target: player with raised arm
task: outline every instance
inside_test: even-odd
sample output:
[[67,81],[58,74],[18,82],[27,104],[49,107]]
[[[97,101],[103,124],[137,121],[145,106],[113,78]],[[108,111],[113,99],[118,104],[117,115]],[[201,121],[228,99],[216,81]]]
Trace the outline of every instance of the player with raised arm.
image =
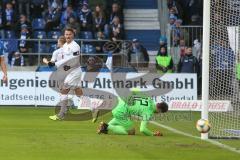
[[7,83],[8,78],[7,77],[7,68],[5,62],[3,51],[4,47],[2,42],[0,40],[0,63],[3,74],[3,82],[6,83]]
[[52,57],[50,61],[48,61],[47,58],[43,58],[43,63],[47,64],[51,61],[52,62],[54,63],[59,61],[63,59],[64,59],[63,48],[63,46],[66,42],[66,40],[64,36],[60,36],[58,39],[57,45],[58,49],[54,51]]
[[[63,59],[64,59],[63,45],[66,43],[66,40],[64,36],[60,36],[58,39],[57,44],[58,49],[53,52],[52,56],[50,61],[46,58],[43,58],[43,63],[48,64],[49,62],[55,63],[62,60]],[[72,101],[73,96],[68,95],[69,103],[71,106],[75,106],[74,105],[73,99]],[[62,86],[60,84],[59,88],[60,90]],[[58,83],[61,84],[61,82]]]
[[135,134],[135,130],[133,125],[133,121],[131,120],[132,116],[137,116],[137,118],[141,118],[140,132],[147,136],[162,136],[162,133],[159,131],[154,132],[150,131],[147,127],[148,122],[150,121],[154,114],[155,113],[164,113],[168,111],[168,105],[164,102],[155,104],[153,100],[151,98],[141,94],[138,92],[133,92],[133,94],[132,95],[128,97],[126,101],[119,99],[119,101],[117,105],[112,111],[113,119],[108,123],[101,122],[101,123],[97,131],[99,134],[104,133],[104,134],[108,134],[108,130],[109,131],[115,134],[124,135],[133,135]]
[[[81,70],[78,66],[77,68],[73,69],[66,77],[60,91],[61,92],[61,96],[60,101],[61,101],[60,105],[61,107],[60,112],[56,115],[50,116],[48,117],[52,120],[60,120],[64,119],[66,112],[67,114],[68,107],[67,109],[68,99],[68,94],[71,89],[75,91],[76,96],[80,98],[83,94],[82,89],[78,85],[81,79]],[[56,66],[58,68],[63,66],[64,70],[64,71],[68,71],[72,67],[76,67],[74,66],[65,65],[65,63],[72,59],[79,59],[78,57],[80,53],[80,47],[74,40],[74,30],[70,28],[67,28],[64,32],[64,36],[66,40],[66,42],[63,46],[62,51],[63,49],[63,59],[56,62],[51,61],[47,63],[50,67]]]

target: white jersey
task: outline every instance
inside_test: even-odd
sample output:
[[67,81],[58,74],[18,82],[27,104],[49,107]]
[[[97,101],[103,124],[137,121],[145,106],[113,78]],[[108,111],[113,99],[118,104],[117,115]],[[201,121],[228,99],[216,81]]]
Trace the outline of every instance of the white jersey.
[[74,53],[75,53],[79,54],[80,52],[80,46],[73,40],[72,42],[68,44],[69,43],[65,43],[62,48],[63,48],[63,59],[55,63],[56,67],[59,67],[60,66],[69,60],[73,58],[74,58]]
[[51,62],[57,62],[63,59],[64,59],[64,55],[63,48],[62,47],[54,51],[51,59]]

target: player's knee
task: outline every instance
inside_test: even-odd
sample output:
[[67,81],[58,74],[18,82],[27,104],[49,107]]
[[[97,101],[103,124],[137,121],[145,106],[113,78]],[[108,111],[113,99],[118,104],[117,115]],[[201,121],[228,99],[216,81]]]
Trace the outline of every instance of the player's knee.
[[143,128],[140,128],[140,132],[143,133],[145,132]]
[[70,90],[71,89],[63,88],[62,88],[60,92],[62,93],[60,94],[68,94],[68,93]]
[[75,88],[75,94],[78,96],[82,96],[83,94],[83,92],[81,88],[77,88],[76,90]]
[[128,135],[135,135],[135,128],[132,128],[132,129],[128,131]]

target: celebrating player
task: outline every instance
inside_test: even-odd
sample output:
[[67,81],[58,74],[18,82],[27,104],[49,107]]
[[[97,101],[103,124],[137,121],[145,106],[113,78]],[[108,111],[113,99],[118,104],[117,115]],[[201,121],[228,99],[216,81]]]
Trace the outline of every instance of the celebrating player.
[[[66,40],[64,36],[60,36],[58,39],[57,45],[58,49],[54,51],[50,61],[46,58],[43,58],[43,63],[48,64],[50,62],[55,63],[62,60],[63,59],[64,59],[63,45],[66,43]],[[69,96],[68,94],[69,102],[73,107],[74,104],[72,98],[74,96]],[[60,86],[60,90],[61,88],[63,86]]]
[[60,36],[58,39],[58,41],[57,45],[58,49],[54,51],[52,57],[50,61],[48,61],[47,58],[43,58],[43,62],[46,64],[47,64],[51,61],[52,62],[54,63],[63,59],[64,59],[63,48],[64,43],[65,45],[66,40],[64,36]]
[[6,83],[7,83],[8,78],[7,77],[7,69],[4,58],[3,51],[3,47],[4,49],[2,42],[0,42],[0,63],[3,74],[3,82]]
[[[66,115],[68,108],[67,110],[68,98],[68,94],[71,89],[75,91],[76,96],[79,97],[83,95],[82,90],[78,85],[81,79],[81,70],[78,68],[76,68],[70,72],[65,79],[63,87],[61,87],[61,96],[60,101],[61,101],[60,105],[61,107],[60,112],[56,115],[50,116],[48,117],[52,120],[59,120],[64,119],[65,113]],[[70,28],[67,28],[64,33],[64,36],[66,40],[66,43],[64,44],[62,49],[63,53],[62,59],[56,62],[51,61],[49,62],[45,61],[50,67],[54,66],[59,67],[63,65],[64,70],[67,71],[72,67],[70,66],[64,65],[66,62],[74,58],[80,54],[80,47],[74,40],[74,30]]]
[[148,136],[162,136],[162,133],[159,131],[153,132],[148,129],[147,126],[148,121],[150,121],[154,114],[155,113],[164,113],[168,111],[168,105],[164,102],[155,104],[151,98],[136,92],[133,92],[133,94],[127,98],[126,102],[120,99],[117,105],[113,110],[112,112],[113,118],[108,124],[103,122],[102,121],[100,125],[97,132],[100,134],[102,133],[107,134],[109,130],[115,134],[124,135],[133,135],[135,134],[135,130],[133,125],[133,121],[131,120],[131,116],[138,116],[138,118],[141,118],[140,132]]

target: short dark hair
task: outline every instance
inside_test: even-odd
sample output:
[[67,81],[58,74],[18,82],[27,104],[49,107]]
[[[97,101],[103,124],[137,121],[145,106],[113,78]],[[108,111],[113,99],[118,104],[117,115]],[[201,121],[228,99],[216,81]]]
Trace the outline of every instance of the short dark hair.
[[63,31],[65,32],[66,31],[70,31],[74,33],[74,32],[73,28],[67,28]]
[[161,113],[164,113],[168,111],[168,104],[165,102],[160,102],[162,103],[157,103],[157,108],[160,109]]
[[75,32],[73,28],[67,28],[64,30],[64,34],[66,31],[69,31],[73,33],[75,37]]
[[58,39],[62,44],[66,43],[66,40],[64,36],[60,36]]

